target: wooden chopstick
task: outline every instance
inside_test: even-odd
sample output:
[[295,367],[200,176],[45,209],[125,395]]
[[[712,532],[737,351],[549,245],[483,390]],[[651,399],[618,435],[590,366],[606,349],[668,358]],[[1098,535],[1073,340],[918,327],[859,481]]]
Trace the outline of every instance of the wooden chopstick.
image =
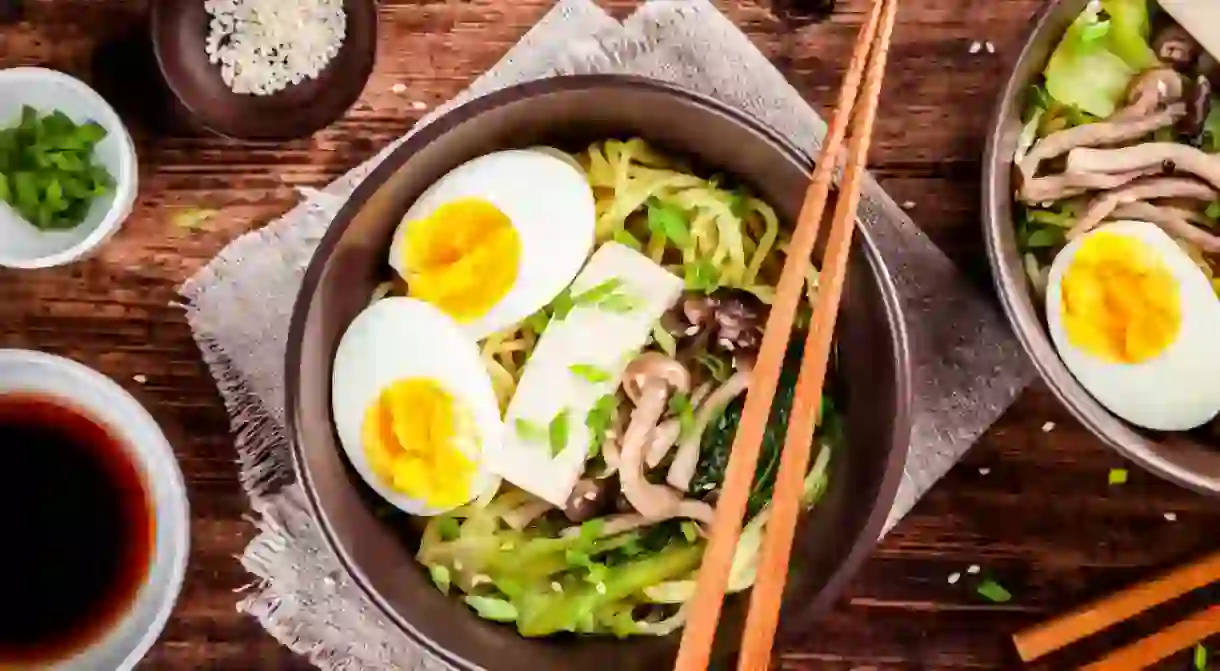
[[834,332],[845,280],[864,174],[898,6],[897,0],[883,1],[884,9],[866,77],[862,105],[853,124],[847,160],[820,273],[816,307],[808,333],[777,477],[744,632],[738,665],[738,671],[767,671],[770,663],[797,520],[802,510],[801,501],[810,460],[811,446],[819,415]]
[[1013,639],[1021,659],[1026,662],[1030,662],[1157,606],[1166,603],[1197,589],[1220,581],[1220,551],[1174,570],[1148,582],[1131,587],[1089,604],[1077,610],[1016,634]]
[[1220,605],[1216,605],[1199,612],[1177,623],[1166,629],[1119,650],[1090,665],[1081,668],[1081,671],[1129,671],[1146,668],[1180,651],[1191,647],[1220,632]]
[[[879,88],[897,0],[875,0],[870,16],[857,39],[838,105],[796,225],[766,328],[716,509],[716,515],[698,578],[696,592],[688,606],[689,613],[674,671],[707,671],[719,617],[766,426],[811,257],[832,184],[833,176],[866,68],[870,73],[865,125],[854,133],[847,175],[857,173],[852,181],[845,179],[840,193],[839,210],[850,211],[849,221],[854,222],[863,157],[854,154],[867,149]],[[806,432],[803,460],[807,468],[809,447],[829,351],[829,335],[825,347],[816,351],[806,348],[799,382],[792,408],[811,407],[810,430]],[[839,289],[820,294],[817,314],[837,312],[851,229],[837,231],[840,258],[826,257],[834,270],[822,277],[823,287],[837,284]],[[772,513],[786,505],[797,506],[804,474],[800,474],[794,496],[790,484],[782,488],[793,500],[783,505],[779,481],[772,502]],[[754,618],[778,619],[779,598],[773,596],[751,611]],[[775,626],[762,637],[747,637],[754,651],[765,646],[768,660]],[[783,543],[783,530],[771,553],[771,562],[780,561],[786,574],[786,549],[781,558],[776,555]],[[874,43],[884,13],[890,24],[874,50]],[[868,68],[869,54],[876,50],[882,54],[881,67]],[[788,523],[786,547],[790,548],[792,528]],[[794,461],[786,444],[784,462]],[[806,374],[806,367],[813,371],[821,367],[822,375]],[[834,315],[820,321],[834,326]],[[806,365],[811,359],[821,359],[821,364]],[[773,516],[767,527],[779,526]],[[782,591],[782,581],[770,591]],[[831,245],[835,244],[836,232],[832,230]],[[816,388],[817,393],[811,398],[809,388]],[[764,616],[767,609],[777,612]],[[760,578],[765,571],[760,564]]]

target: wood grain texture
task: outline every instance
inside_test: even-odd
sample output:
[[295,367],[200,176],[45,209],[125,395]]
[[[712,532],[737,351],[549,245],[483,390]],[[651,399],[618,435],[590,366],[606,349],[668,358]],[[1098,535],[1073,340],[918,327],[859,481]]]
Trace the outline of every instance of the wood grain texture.
[[[140,392],[161,421],[182,431],[177,451],[188,480],[193,511],[193,558],[177,614],[142,669],[235,671],[312,668],[279,645],[233,607],[249,578],[234,559],[251,535],[223,407],[178,309],[170,306],[177,285],[239,234],[262,226],[295,204],[294,185],[323,186],[408,129],[423,111],[451,97],[492,64],[549,8],[550,0],[383,0],[378,67],[361,100],[344,119],[312,138],[279,146],[253,145],[186,133],[135,132],[142,163],[141,198],[125,229],[92,260],[69,268],[35,272],[0,271],[0,347],[29,347],[72,356]],[[1035,385],[885,541],[859,574],[842,605],[814,628],[786,642],[780,667],[792,671],[855,669],[997,669],[1017,666],[1009,638],[1017,630],[1217,547],[1220,505],[1135,470],[1124,487],[1108,487],[1106,470],[1123,462],[1071,419],[1042,386]],[[1041,0],[902,0],[870,166],[898,202],[908,202],[914,220],[981,285],[989,287],[979,233],[979,181],[982,141],[991,102]],[[832,20],[814,24],[809,17],[821,0],[726,0],[716,3],[824,114],[832,103],[868,0],[840,0]],[[98,47],[140,27],[146,3],[134,0],[27,0],[27,23],[0,27],[0,66],[41,63],[93,80]],[[1095,658],[1220,599],[1205,591],[1044,661],[1034,668],[1063,669]],[[976,595],[971,563],[1013,591],[1012,602],[995,606]],[[203,232],[185,232],[169,224],[175,212],[191,206],[222,210]],[[631,12],[636,0],[611,0],[601,3],[619,17]],[[968,53],[975,40],[993,42],[998,53]],[[1186,669],[1190,661],[1180,655],[1160,668]],[[955,571],[964,575],[956,586],[946,580]]]

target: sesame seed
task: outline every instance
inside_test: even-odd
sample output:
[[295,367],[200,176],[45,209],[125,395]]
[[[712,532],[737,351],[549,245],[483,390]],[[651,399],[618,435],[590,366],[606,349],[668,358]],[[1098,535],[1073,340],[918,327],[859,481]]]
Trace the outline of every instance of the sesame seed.
[[426,109],[427,107],[426,103],[419,101],[415,101],[411,103],[412,108],[417,111]]
[[1057,424],[1051,421],[1047,421],[1042,425],[1041,429],[1044,433],[1048,433],[1054,430]]
[[908,200],[902,203],[902,208],[906,210],[913,210],[916,206],[916,202]]
[[973,41],[969,48],[969,54],[977,54],[981,51],[983,47],[982,43],[978,41]]
[[991,471],[991,468],[986,467],[982,467],[978,469],[979,474],[983,476],[989,475]]
[[599,594],[603,595],[607,594],[607,590],[606,586],[603,582],[599,582],[596,586],[596,590]]
[[691,325],[683,332],[687,336],[692,336],[698,334],[700,328],[696,325]]
[[563,591],[562,585],[556,581],[551,582],[551,588],[554,592],[558,593],[562,593]]
[[954,572],[948,576],[948,584],[956,584],[960,580],[962,576],[960,572]]
[[463,566],[461,562],[455,560],[453,566],[455,570],[459,571],[463,570]]
[[1167,512],[1163,514],[1165,520],[1170,522],[1174,522],[1178,519],[1176,513],[1171,512]]
[[407,88],[404,84],[400,83],[395,83],[391,88],[391,90],[394,94],[399,95],[405,92]]
[[133,380],[137,383],[142,385],[147,383],[148,379],[146,375],[140,374],[136,374],[138,375],[133,376]]
[[981,571],[981,567],[976,564],[971,564],[967,569],[967,573],[971,575],[978,575]]
[[987,41],[985,44],[986,51],[990,54],[996,53],[996,47],[991,41]]

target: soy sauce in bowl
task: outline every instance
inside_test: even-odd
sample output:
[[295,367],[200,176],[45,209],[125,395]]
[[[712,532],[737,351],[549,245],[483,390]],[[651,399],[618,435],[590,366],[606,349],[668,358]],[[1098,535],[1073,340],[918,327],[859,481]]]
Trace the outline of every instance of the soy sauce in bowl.
[[40,667],[67,659],[104,636],[132,606],[149,573],[155,538],[155,517],[151,498],[139,466],[125,445],[102,424],[66,403],[44,395],[0,395],[0,445],[5,462],[0,465],[0,537],[6,544],[0,555],[0,576],[4,583],[5,606],[0,611],[0,669],[14,665]]

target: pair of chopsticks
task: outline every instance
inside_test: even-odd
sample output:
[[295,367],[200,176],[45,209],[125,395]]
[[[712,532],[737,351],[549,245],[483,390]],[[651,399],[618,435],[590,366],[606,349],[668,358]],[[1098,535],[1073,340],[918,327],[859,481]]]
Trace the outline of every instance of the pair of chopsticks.
[[[834,172],[849,129],[848,154],[820,274],[818,301],[808,333],[772,500],[739,658],[738,671],[764,671],[769,667],[804,481],[809,466],[811,446],[821,402],[833,334],[844,283],[862,181],[899,0],[874,0],[871,12],[856,41],[843,88],[795,228],[734,441],[708,545],[704,555],[674,671],[707,671],[732,564],[765,431],[811,257],[829,197]],[[862,79],[864,83],[863,99],[858,101]]]
[[[1145,583],[1134,586],[1088,605],[1068,614],[1016,634],[1013,639],[1022,661],[1030,662],[1195,590],[1220,581],[1220,551]],[[1206,608],[1163,630],[1116,651],[1094,663],[1084,667],[1082,671],[1128,671],[1145,668],[1220,633],[1220,605]]]

